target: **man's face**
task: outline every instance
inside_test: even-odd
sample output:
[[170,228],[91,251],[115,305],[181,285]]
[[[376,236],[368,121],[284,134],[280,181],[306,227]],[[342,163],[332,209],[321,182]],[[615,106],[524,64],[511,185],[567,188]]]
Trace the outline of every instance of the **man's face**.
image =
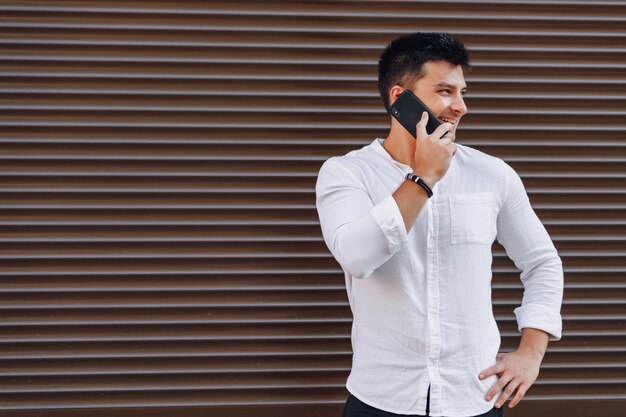
[[430,61],[422,64],[422,69],[424,76],[415,83],[412,90],[442,122],[448,122],[453,124],[453,128],[447,135],[450,139],[454,140],[456,136],[456,130],[461,118],[468,112],[463,97],[466,91],[466,87],[462,67],[454,65],[446,61]]

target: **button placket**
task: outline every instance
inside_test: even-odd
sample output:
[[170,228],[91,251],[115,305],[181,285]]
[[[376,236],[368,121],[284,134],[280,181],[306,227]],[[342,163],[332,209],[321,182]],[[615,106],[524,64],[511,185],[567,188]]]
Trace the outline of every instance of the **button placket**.
[[428,355],[427,362],[430,380],[430,412],[441,412],[441,382],[439,370],[439,358],[441,350],[441,333],[439,313],[439,295],[438,266],[439,262],[438,237],[439,222],[437,206],[432,200],[427,203],[428,213],[427,260],[427,292],[429,332]]

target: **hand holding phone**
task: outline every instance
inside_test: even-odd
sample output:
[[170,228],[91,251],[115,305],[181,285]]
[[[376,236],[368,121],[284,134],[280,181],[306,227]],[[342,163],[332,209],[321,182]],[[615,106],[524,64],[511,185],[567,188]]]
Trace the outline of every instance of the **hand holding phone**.
[[420,120],[423,112],[426,111],[429,117],[426,127],[427,134],[431,135],[442,123],[430,109],[410,90],[406,89],[396,100],[391,106],[390,113],[415,139],[417,137],[416,126]]
[[456,145],[451,138],[445,136],[446,131],[449,127],[449,124],[442,124],[430,135],[426,135],[425,129],[428,117],[428,112],[423,112],[419,122],[415,127],[419,133],[415,143],[415,148],[413,158],[413,172],[423,179],[431,188],[445,175],[449,168],[452,159],[456,151]]

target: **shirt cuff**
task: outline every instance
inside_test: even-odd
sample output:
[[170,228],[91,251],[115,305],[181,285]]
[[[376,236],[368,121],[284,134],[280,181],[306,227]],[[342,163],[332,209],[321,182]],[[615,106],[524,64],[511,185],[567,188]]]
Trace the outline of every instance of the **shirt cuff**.
[[371,209],[370,213],[380,228],[387,239],[390,252],[395,253],[404,244],[408,242],[408,236],[404,224],[403,218],[393,196],[388,196],[378,204]]
[[518,325],[518,330],[521,332],[523,328],[536,328],[544,331],[550,334],[549,341],[557,341],[561,339],[562,335],[562,321],[560,313],[546,306],[537,304],[529,304],[531,305],[522,306],[515,309],[514,312],[516,316]]

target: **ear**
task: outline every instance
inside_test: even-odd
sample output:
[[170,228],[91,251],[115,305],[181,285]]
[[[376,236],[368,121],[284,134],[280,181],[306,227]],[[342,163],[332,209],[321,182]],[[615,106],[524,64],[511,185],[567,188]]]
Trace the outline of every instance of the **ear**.
[[406,88],[399,85],[394,85],[389,91],[389,104],[391,105],[397,100],[398,96],[406,90]]

